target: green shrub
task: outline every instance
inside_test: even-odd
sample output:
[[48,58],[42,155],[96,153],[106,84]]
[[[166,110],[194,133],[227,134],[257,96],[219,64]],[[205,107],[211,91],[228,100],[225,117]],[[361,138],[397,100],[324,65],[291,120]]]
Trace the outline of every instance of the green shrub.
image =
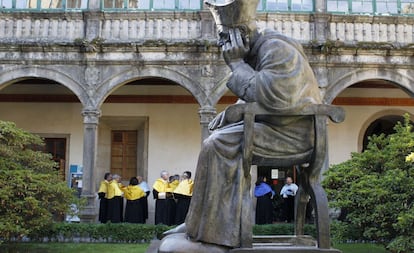
[[50,155],[42,152],[33,150],[32,147],[44,145],[42,139],[38,136],[32,134],[16,127],[14,123],[8,122],[0,121],[0,180],[1,184],[0,191],[0,242],[5,241],[20,240],[28,236],[41,233],[41,231],[50,229],[53,222],[54,218],[63,216],[70,211],[70,204],[77,202],[73,190],[67,187],[66,183],[61,180],[56,169],[56,163],[52,160]]
[[404,122],[398,122],[394,128],[395,133],[387,135],[383,134],[369,137],[369,143],[367,149],[361,153],[352,153],[351,159],[339,164],[331,166],[325,175],[323,185],[327,192],[331,206],[345,211],[346,215],[343,221],[347,225],[341,227],[336,236],[341,239],[354,237],[365,240],[386,244],[392,242],[387,248],[397,247],[397,252],[413,252],[409,241],[403,238],[414,238],[413,230],[414,222],[414,209],[413,205],[414,195],[413,187],[414,183],[414,130],[407,113]]

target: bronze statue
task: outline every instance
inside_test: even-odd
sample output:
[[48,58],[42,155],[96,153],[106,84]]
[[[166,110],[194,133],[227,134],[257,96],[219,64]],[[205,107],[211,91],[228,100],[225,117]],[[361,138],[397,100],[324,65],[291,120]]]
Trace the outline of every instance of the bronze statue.
[[[247,248],[252,246],[252,200],[250,194],[250,161],[246,164],[243,154],[244,144],[244,121],[245,105],[254,103],[269,112],[292,111],[298,112],[303,108],[313,104],[322,104],[317,81],[304,53],[302,46],[296,41],[272,30],[259,31],[255,19],[257,5],[260,0],[232,0],[220,5],[213,4],[206,2],[215,20],[219,37],[218,42],[222,49],[224,60],[232,72],[226,86],[239,97],[239,101],[222,112],[210,123],[211,134],[203,143],[196,170],[195,186],[189,211],[185,223],[169,233],[160,245],[159,252],[227,252],[234,248]],[[296,158],[298,153],[311,156],[314,149],[314,118],[299,113],[293,116],[278,117],[265,115],[256,117],[254,121],[251,154],[263,157],[271,157]]]

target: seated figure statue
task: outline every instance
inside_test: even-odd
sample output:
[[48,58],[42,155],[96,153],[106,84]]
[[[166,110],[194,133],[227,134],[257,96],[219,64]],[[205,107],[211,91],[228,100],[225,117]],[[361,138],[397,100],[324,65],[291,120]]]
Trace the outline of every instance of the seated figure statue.
[[[250,193],[250,177],[243,169],[242,147],[243,143],[243,112],[237,108],[247,102],[255,102],[269,111],[273,111],[304,107],[310,104],[321,104],[321,99],[318,84],[300,43],[272,30],[259,31],[255,19],[257,5],[260,0],[232,0],[220,5],[206,2],[215,20],[219,36],[218,43],[222,50],[224,59],[232,73],[226,85],[240,100],[222,112],[208,125],[212,133],[203,143],[196,169],[195,186],[189,211],[185,222],[174,231],[169,231],[161,243],[159,252],[227,252],[233,248],[252,247],[252,201]],[[313,119],[301,115],[276,118],[264,116],[256,119],[254,125],[253,154],[261,156],[283,157],[313,151]],[[171,232],[181,232],[180,236]]]

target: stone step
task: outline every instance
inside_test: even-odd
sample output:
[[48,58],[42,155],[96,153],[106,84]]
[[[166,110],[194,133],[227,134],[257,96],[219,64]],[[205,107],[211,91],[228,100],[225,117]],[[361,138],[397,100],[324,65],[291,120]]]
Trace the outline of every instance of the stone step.
[[321,249],[314,247],[307,247],[291,246],[287,246],[285,247],[274,247],[244,248],[231,249],[229,253],[341,253],[341,251],[334,249]]
[[289,243],[253,243],[253,248],[266,247],[281,247],[292,246],[295,244]]
[[315,238],[314,240],[311,236],[305,235],[298,236],[292,235],[265,235],[261,236],[253,236],[253,245],[255,244],[260,245],[264,244],[285,245],[307,246],[316,247],[317,244]]

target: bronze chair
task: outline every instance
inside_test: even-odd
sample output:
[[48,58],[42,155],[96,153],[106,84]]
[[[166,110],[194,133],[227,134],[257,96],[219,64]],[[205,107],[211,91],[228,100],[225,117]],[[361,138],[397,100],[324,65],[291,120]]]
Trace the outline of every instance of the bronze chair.
[[[317,242],[318,248],[327,249],[331,248],[330,241],[328,203],[326,194],[320,183],[320,173],[327,168],[328,164],[327,145],[327,133],[326,126],[328,117],[334,122],[338,123],[343,121],[345,117],[345,111],[340,107],[324,104],[312,104],[299,109],[285,110],[278,112],[270,112],[263,108],[258,103],[248,103],[244,105],[244,133],[243,156],[243,166],[245,175],[249,174],[251,165],[266,166],[285,167],[289,166],[302,165],[298,172],[299,173],[298,182],[299,189],[296,196],[295,207],[295,235],[299,236],[304,234],[304,228],[306,207],[309,197],[315,211],[315,220],[317,232]],[[262,115],[279,117],[288,116],[308,116],[313,118],[314,126],[314,147],[312,153],[299,154],[289,157],[260,157],[253,155],[253,132],[255,119],[257,115]]]

